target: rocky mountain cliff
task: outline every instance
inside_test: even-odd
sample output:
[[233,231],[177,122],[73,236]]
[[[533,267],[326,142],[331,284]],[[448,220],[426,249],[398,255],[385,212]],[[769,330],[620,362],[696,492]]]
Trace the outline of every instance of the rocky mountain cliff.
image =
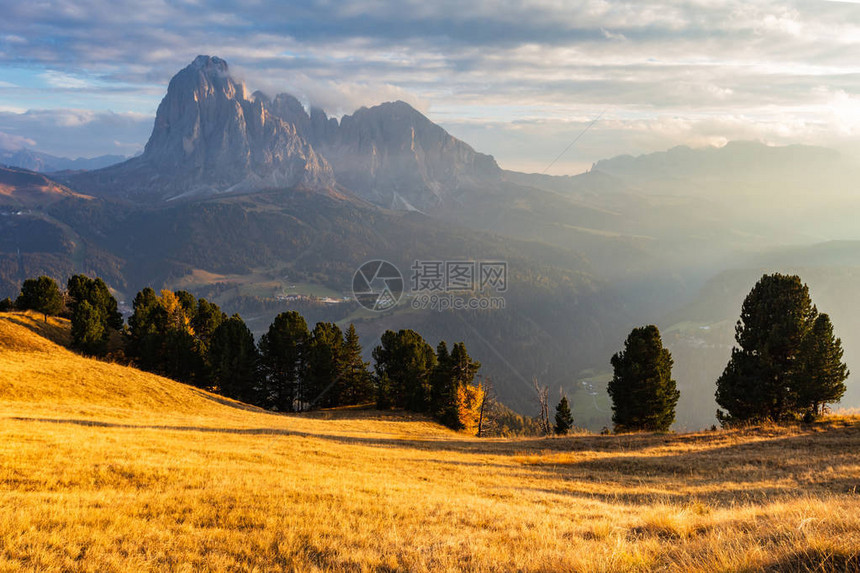
[[331,167],[297,131],[295,126],[270,112],[266,102],[248,97],[244,84],[233,79],[226,62],[218,57],[198,56],[191,64],[174,76],[158,109],[152,133],[142,155],[112,167],[72,177],[69,181],[75,186],[89,191],[146,202],[266,189],[303,187],[320,189],[333,187],[335,183]]
[[332,164],[337,182],[362,198],[387,208],[429,210],[456,202],[460,194],[476,187],[495,186],[501,179],[502,171],[491,156],[478,153],[467,144],[455,138],[404,101],[390,102],[368,108],[362,108],[338,121],[318,108],[311,108],[309,115],[296,97],[281,93],[272,100],[265,99],[271,112],[294,126]]
[[286,93],[271,98],[260,92],[247,95],[244,84],[233,79],[226,62],[216,57],[200,56],[173,78],[158,109],[152,134],[142,155],[115,166],[68,178],[73,187],[94,193],[147,202],[261,190],[295,188],[332,189],[336,184],[371,202],[387,208],[425,210],[456,202],[459,195],[472,188],[492,186],[501,180],[502,171],[491,156],[478,153],[402,101],[360,109],[338,121],[316,107],[308,112],[299,100]]
[[478,153],[467,144],[457,139],[406,103],[398,101],[359,110],[342,118],[336,131],[323,112],[312,113],[313,140],[332,165],[339,182],[362,197],[377,204],[396,209],[431,209],[457,201],[460,194],[474,188],[498,184],[503,173],[491,156]]

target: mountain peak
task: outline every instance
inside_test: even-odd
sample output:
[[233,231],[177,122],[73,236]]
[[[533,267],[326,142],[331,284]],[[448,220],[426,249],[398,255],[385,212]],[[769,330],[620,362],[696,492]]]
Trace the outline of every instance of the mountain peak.
[[216,56],[198,55],[192,62],[189,67],[200,70],[210,71],[214,71],[225,74],[229,73],[229,67],[226,61]]
[[323,115],[312,112],[313,126],[326,125],[325,136],[317,136],[318,148],[331,163],[338,181],[363,198],[388,208],[430,210],[458,203],[460,195],[474,189],[493,185],[501,179],[501,170],[491,156],[478,153],[467,144],[457,139],[405,101],[385,102],[370,108],[364,107],[342,118],[336,130],[328,129],[329,124]]
[[152,133],[142,155],[116,167],[96,172],[79,182],[86,187],[103,188],[107,192],[120,192],[137,199],[171,199],[234,192],[247,192],[262,189],[289,189],[299,186],[324,189],[334,187],[334,177],[326,160],[319,156],[291,123],[270,112],[270,103],[259,97],[248,97],[243,83],[237,81],[230,75],[227,63],[220,58],[200,55],[171,79],[166,95],[158,107]]
[[174,91],[175,97],[183,97],[192,105],[204,98],[214,95],[230,99],[237,97],[241,99],[247,99],[244,84],[234,79],[230,74],[227,62],[220,58],[211,56],[200,55],[190,64],[178,72],[171,80],[168,86],[168,94],[165,100],[169,99]]

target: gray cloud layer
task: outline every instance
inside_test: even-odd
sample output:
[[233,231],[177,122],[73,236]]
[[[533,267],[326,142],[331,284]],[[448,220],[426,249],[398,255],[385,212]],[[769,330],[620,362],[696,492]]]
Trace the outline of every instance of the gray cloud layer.
[[72,158],[91,157],[108,154],[115,155],[132,155],[142,150],[142,144],[146,142],[153,125],[153,118],[145,115],[58,109],[50,110],[32,110],[25,113],[0,112],[0,150],[16,150],[25,147]]
[[[153,110],[169,77],[199,53],[219,54],[237,68],[252,88],[291,91],[336,113],[391,99],[405,99],[509,166],[539,165],[604,109],[604,118],[574,151],[565,172],[608,154],[656,149],[667,143],[716,143],[737,137],[843,145],[860,134],[860,65],[854,61],[860,34],[860,5],[841,2],[719,2],[584,2],[414,1],[388,3],[375,0],[286,2],[164,1],[112,2],[93,0],[71,3],[52,1],[10,3],[0,24],[0,67],[44,68],[46,83],[81,108],[93,100],[99,108]],[[0,86],[0,96],[15,97],[15,88]],[[0,131],[10,132],[5,118],[0,118]],[[40,141],[37,134],[12,133]],[[134,102],[135,107],[119,107],[122,101]]]

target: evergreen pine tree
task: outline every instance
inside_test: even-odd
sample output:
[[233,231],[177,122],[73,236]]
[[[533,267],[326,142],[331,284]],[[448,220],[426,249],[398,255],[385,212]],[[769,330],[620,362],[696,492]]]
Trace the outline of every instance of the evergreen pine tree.
[[254,403],[258,393],[257,377],[258,357],[252,333],[238,314],[234,315],[220,324],[213,334],[208,354],[208,360],[212,381],[223,395],[236,399]]
[[183,290],[178,290],[174,294],[179,304],[182,308],[186,316],[191,317],[195,314],[197,307],[197,299],[190,293]]
[[103,355],[106,351],[109,334],[105,326],[105,319],[102,310],[91,305],[89,301],[85,300],[76,305],[71,322],[71,336],[74,346],[86,354],[97,356]]
[[[119,330],[123,325],[123,317],[118,311],[117,302],[102,279],[98,278],[92,279],[83,274],[71,276],[67,283],[67,292],[69,296],[69,308],[71,312],[72,334],[72,346],[79,349],[88,354],[99,355],[106,354],[111,330]],[[96,330],[100,332],[101,340],[97,343],[91,339]],[[95,316],[99,316],[100,324],[96,329],[91,323]],[[85,311],[81,311],[81,307],[85,302],[89,306]]]
[[121,314],[118,310],[118,304],[104,281],[98,277],[94,279],[81,274],[71,276],[67,282],[67,292],[69,296],[69,307],[73,315],[77,304],[87,301],[103,315],[103,324],[106,329],[120,330],[123,325],[123,319]]
[[47,320],[47,315],[58,315],[62,310],[64,305],[62,296],[56,283],[52,278],[44,275],[34,279],[28,279],[23,282],[20,294],[17,298],[15,305],[18,310],[34,310],[43,314],[45,323]]
[[447,347],[447,343],[443,340],[438,343],[436,350],[436,364],[430,378],[431,388],[430,413],[443,424],[453,428],[457,426],[457,386],[453,371],[451,357]]
[[133,312],[129,319],[129,327],[127,343],[127,353],[139,368],[152,372],[161,372],[161,352],[163,337],[167,327],[167,314],[165,310],[159,303],[158,297],[152,288],[147,287],[137,293],[133,302]]
[[431,346],[414,330],[401,330],[396,332],[389,330],[381,336],[381,344],[374,349],[373,354],[376,377],[378,384],[384,373],[388,381],[385,387],[391,395],[378,401],[416,412],[427,412],[430,406],[431,390],[430,379],[436,365],[436,355]]
[[357,332],[353,324],[350,324],[344,338],[339,368],[341,373],[341,405],[354,405],[367,403],[373,399],[374,395],[373,383],[368,369],[370,365],[362,359],[362,350]]
[[573,426],[573,418],[567,397],[563,395],[560,400],[556,408],[554,432],[558,435],[565,435],[570,431]]
[[339,364],[343,342],[342,332],[335,323],[320,322],[315,325],[310,337],[305,365],[302,401],[311,408],[340,406],[341,402],[341,384]]
[[768,419],[777,421],[792,413],[795,399],[792,393],[792,385],[798,374],[800,347],[815,320],[817,312],[811,301],[808,289],[798,276],[774,274],[763,276],[743,301],[740,319],[737,324],[735,338],[738,346],[733,348],[730,360],[717,382],[716,401],[722,409],[718,411],[718,417],[723,424],[739,421]]
[[793,399],[798,413],[804,413],[809,418],[815,418],[823,413],[824,406],[828,403],[838,402],[846,392],[845,380],[849,374],[846,364],[842,362],[843,351],[840,339],[835,337],[832,324],[827,314],[819,314],[815,320],[812,327],[805,337],[800,348],[799,367],[792,384]]
[[302,392],[301,384],[304,373],[310,334],[305,320],[298,312],[290,311],[278,315],[270,326],[268,332],[262,336],[260,341],[261,365],[265,379],[266,401],[281,413],[295,410]]
[[374,376],[376,408],[382,410],[392,408],[394,405],[393,400],[394,392],[390,378],[387,373],[383,371]]
[[453,346],[450,357],[451,367],[451,372],[456,384],[460,386],[465,386],[472,385],[476,375],[481,366],[481,363],[472,359],[469,355],[463,342],[459,342]]
[[227,317],[221,310],[217,304],[211,303],[201,297],[197,302],[195,310],[193,314],[191,325],[196,337],[200,342],[204,354],[212,335],[217,328]]
[[613,377],[608,386],[608,391],[613,403],[613,420],[616,431],[667,431],[674,421],[676,405],[680,394],[671,375],[673,361],[668,350],[663,347],[659,331],[655,325],[634,328],[624,343],[624,349],[612,357],[611,361],[614,371]]

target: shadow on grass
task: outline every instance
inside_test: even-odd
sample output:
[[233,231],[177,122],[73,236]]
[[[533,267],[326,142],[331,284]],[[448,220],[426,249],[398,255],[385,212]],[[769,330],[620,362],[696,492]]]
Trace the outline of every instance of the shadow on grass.
[[860,550],[850,552],[840,551],[806,550],[796,552],[780,559],[752,569],[744,570],[744,573],[758,572],[763,573],[810,573],[814,572],[827,573],[855,573],[860,571]]
[[[645,434],[625,436],[596,436],[556,439],[500,440],[357,436],[337,435],[280,428],[230,428],[182,425],[150,425],[75,419],[10,417],[11,420],[139,430],[157,430],[267,436],[290,436],[378,448],[394,448],[437,453],[436,457],[413,460],[430,463],[517,468],[526,473],[550,474],[565,486],[557,490],[533,489],[538,492],[633,504],[702,501],[721,506],[813,494],[860,494],[860,479],[851,468],[857,465],[860,448],[860,426],[831,427],[825,432],[771,435],[752,441],[733,443],[726,435],[714,434],[683,436]],[[455,453],[478,456],[474,460],[448,459],[438,453]],[[580,484],[602,484],[602,492]],[[681,449],[668,452],[659,450],[664,446]],[[523,462],[524,456],[537,458]],[[596,460],[588,453],[601,455]]]
[[1,317],[16,325],[23,327],[40,336],[63,347],[67,347],[70,343],[70,333],[67,320],[49,316],[46,323],[43,316],[34,312],[14,312],[12,313],[4,313]]

